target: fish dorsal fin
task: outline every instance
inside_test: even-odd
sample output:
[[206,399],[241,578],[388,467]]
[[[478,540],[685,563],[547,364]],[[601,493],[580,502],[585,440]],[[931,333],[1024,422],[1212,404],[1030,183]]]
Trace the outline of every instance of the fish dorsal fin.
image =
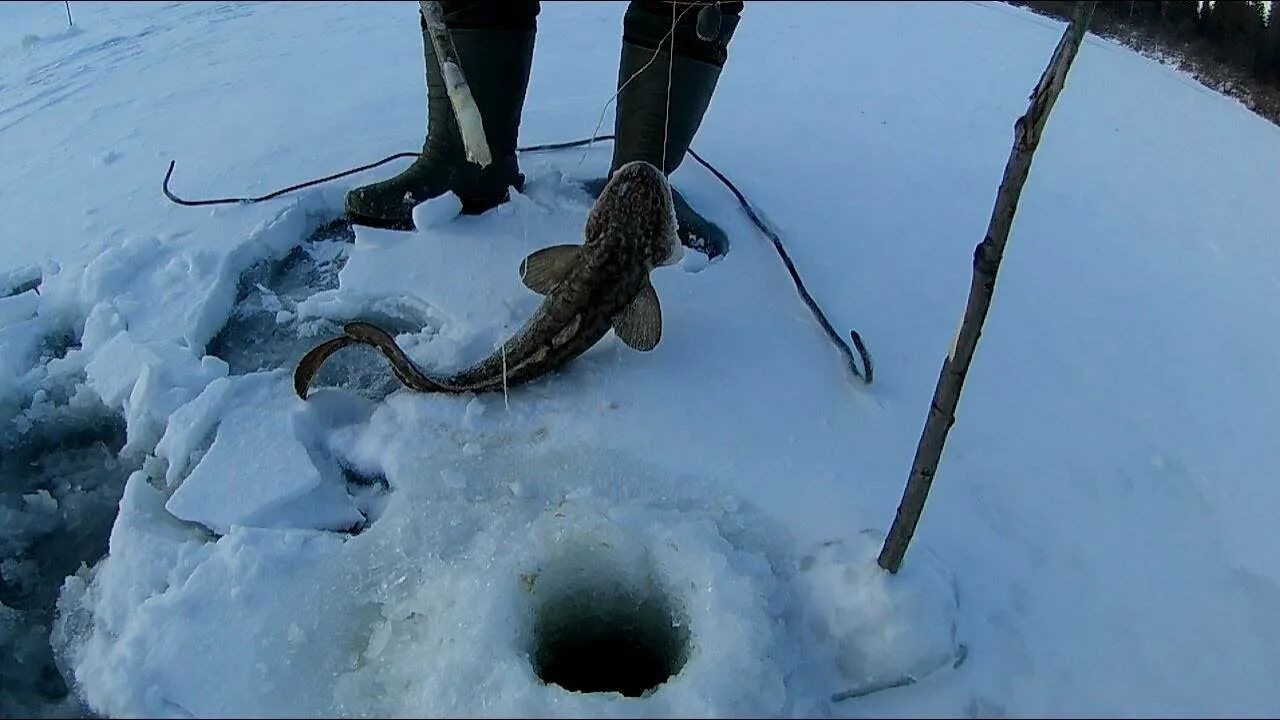
[[641,351],[650,351],[660,342],[662,325],[660,304],[656,292],[651,284],[646,280],[642,288],[632,300],[613,320],[615,332],[619,338],[631,348]]
[[523,282],[529,289],[546,296],[567,274],[580,257],[581,245],[566,244],[551,246],[531,253],[520,265],[520,275]]

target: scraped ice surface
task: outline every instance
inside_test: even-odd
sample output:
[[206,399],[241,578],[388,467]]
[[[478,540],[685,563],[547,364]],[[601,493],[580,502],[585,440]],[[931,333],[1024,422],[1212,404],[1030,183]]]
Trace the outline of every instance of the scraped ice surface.
[[[608,172],[610,145],[519,156],[524,189],[484,215],[451,215],[447,199],[420,207],[418,232],[348,229],[340,221],[345,191],[403,168],[393,164],[259,203],[178,207],[158,192],[168,159],[177,163],[170,189],[187,198],[256,195],[421,145],[421,38],[412,4],[77,4],[75,34],[53,3],[0,4],[0,201],[0,439],[38,454],[37,466],[17,462],[1,488],[12,561],[0,568],[0,713],[72,715],[57,676],[97,715],[166,717],[271,715],[808,716],[1271,715],[1280,704],[1278,484],[1268,481],[1280,402],[1274,371],[1280,323],[1280,258],[1270,210],[1280,170],[1280,130],[1177,73],[1096,37],[1086,40],[1036,156],[983,339],[928,507],[901,574],[890,578],[873,565],[878,535],[891,521],[1009,148],[1011,127],[1060,35],[1062,23],[996,3],[846,3],[749,6],[694,147],[733,180],[780,233],[809,289],[841,331],[856,327],[878,362],[877,384],[856,389],[770,247],[715,178],[688,160],[671,177],[685,199],[731,235],[733,251],[710,264],[695,252],[651,275],[663,307],[663,343],[635,353],[611,335],[560,371],[502,394],[432,397],[403,391],[378,353],[349,347],[327,361],[305,403],[292,394],[289,375],[303,352],[357,317],[384,324],[425,370],[449,372],[485,356],[524,324],[542,300],[518,280],[519,261],[540,247],[579,242],[591,200],[583,184]],[[621,4],[545,4],[520,144],[587,136],[615,88]],[[42,448],[79,426],[112,430],[56,450]],[[95,527],[96,551],[75,539]],[[59,562],[27,562],[43,547]]]
[[[69,634],[78,682],[131,689],[100,710],[204,715],[291,712],[353,715],[458,714],[728,715],[785,713],[796,700],[788,692],[789,676],[808,654],[838,652],[826,637],[807,642],[785,619],[829,612],[874,579],[799,591],[789,534],[758,512],[695,478],[673,476],[636,458],[611,455],[594,448],[492,448],[474,457],[436,437],[387,432],[420,409],[394,400],[363,419],[360,412],[319,409],[334,427],[324,443],[347,463],[367,468],[379,458],[402,459],[377,468],[392,484],[380,517],[362,534],[343,541],[338,533],[237,527],[215,540],[175,526],[152,479],[139,472],[131,480],[118,525],[153,529],[117,548],[92,585],[75,588],[67,618],[84,635]],[[226,692],[211,694],[183,670],[195,661],[237,666],[218,680]],[[113,601],[93,594],[126,590],[165,598],[124,614],[103,613]],[[935,618],[894,617],[891,600],[877,607],[885,620],[930,628]],[[111,639],[122,634],[151,650],[140,657]],[[345,649],[304,663],[318,643]],[[147,693],[137,677],[166,690],[163,700]],[[868,646],[862,659],[874,664],[885,643]],[[229,625],[215,640],[201,628]],[[647,664],[636,661],[637,647],[648,653]],[[154,578],[149,590],[136,585],[144,577]]]

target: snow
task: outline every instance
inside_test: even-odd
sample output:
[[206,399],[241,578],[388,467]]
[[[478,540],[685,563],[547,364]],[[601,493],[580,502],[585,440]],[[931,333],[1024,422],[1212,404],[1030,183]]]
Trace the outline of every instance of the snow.
[[450,191],[440,196],[430,199],[415,206],[412,213],[413,224],[416,230],[420,231],[444,225],[458,216],[462,209],[461,200]]
[[[522,155],[525,190],[483,216],[462,216],[449,196],[415,209],[416,233],[334,228],[347,188],[398,171],[394,165],[260,204],[189,208],[167,203],[158,186],[169,159],[177,161],[171,189],[189,197],[257,194],[421,145],[424,92],[415,4],[77,4],[72,32],[58,3],[0,4],[0,234],[0,708],[8,714],[66,715],[78,708],[109,715],[1272,715],[1280,705],[1280,567],[1272,450],[1280,403],[1273,367],[1280,350],[1280,253],[1268,212],[1280,174],[1280,130],[1177,72],[1096,37],[1087,39],[1048,125],[1021,203],[989,320],[919,533],[899,576],[880,573],[873,560],[898,500],[941,361],[951,341],[1017,118],[1064,25],[999,3],[749,4],[695,148],[735,181],[784,238],[801,274],[838,329],[857,328],[876,359],[877,384],[859,389],[798,298],[781,264],[723,187],[690,160],[673,183],[731,236],[731,252],[713,263],[694,251],[652,275],[664,312],[664,341],[651,353],[632,352],[611,335],[560,373],[501,395],[430,397],[400,390],[381,355],[352,347],[330,358],[305,403],[292,394],[289,372],[303,352],[357,316],[387,325],[416,362],[439,372],[467,366],[518,330],[540,300],[518,281],[519,260],[542,246],[578,242],[591,201],[580,184],[607,172],[610,146]],[[622,4],[543,5],[521,144],[585,137],[614,89]],[[639,634],[655,667],[629,667],[623,653],[596,650],[578,664],[624,676],[675,671],[646,696],[573,692],[538,678],[574,662],[573,649],[611,634]],[[59,672],[74,684],[75,699],[47,679]]]

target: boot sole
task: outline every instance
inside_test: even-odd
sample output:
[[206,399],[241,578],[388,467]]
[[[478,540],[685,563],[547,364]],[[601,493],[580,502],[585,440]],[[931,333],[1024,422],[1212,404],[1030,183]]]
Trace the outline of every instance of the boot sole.
[[[416,230],[412,220],[412,216],[405,218],[388,218],[366,215],[348,210],[346,214],[351,224],[365,226],[380,229],[411,232]],[[471,198],[462,200],[460,215],[480,215],[510,200],[509,193],[497,198]]]

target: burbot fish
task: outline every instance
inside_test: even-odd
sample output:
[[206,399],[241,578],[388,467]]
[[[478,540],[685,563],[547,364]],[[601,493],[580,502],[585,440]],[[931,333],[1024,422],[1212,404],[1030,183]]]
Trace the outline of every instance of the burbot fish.
[[644,161],[634,161],[619,168],[609,181],[587,217],[582,245],[557,245],[534,252],[520,264],[521,278],[527,287],[546,297],[525,325],[488,357],[453,375],[440,375],[424,372],[409,359],[388,332],[368,322],[354,321],[344,325],[344,334],[316,346],[301,359],[293,376],[296,393],[304,399],[312,379],[328,355],[357,342],[375,347],[385,355],[399,380],[415,391],[456,393],[496,391],[530,381],[562,367],[597,343],[611,328],[628,347],[649,352],[660,342],[662,327],[660,303],[649,278],[652,269],[677,262],[684,252],[677,235],[671,190],[666,177],[656,166]]

